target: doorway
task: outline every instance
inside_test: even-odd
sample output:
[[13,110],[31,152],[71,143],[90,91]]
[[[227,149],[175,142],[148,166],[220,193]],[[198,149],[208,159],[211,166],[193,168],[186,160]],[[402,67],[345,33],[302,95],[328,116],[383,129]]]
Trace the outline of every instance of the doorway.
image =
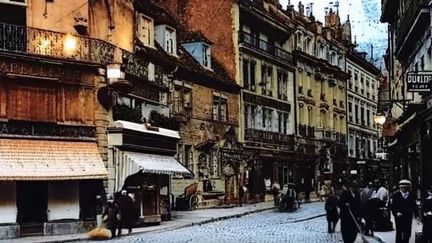
[[42,182],[33,181],[31,182],[17,182],[17,198],[18,220],[17,220],[20,225],[21,236],[38,235],[43,235],[44,229],[44,224],[47,220],[47,182]]

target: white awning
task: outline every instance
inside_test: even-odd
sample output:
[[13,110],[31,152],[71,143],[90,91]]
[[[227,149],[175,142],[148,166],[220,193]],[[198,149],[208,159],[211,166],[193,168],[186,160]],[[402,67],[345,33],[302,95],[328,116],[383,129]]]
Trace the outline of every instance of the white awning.
[[194,174],[182,164],[176,160],[173,156],[170,156],[151,154],[132,152],[127,152],[123,151],[123,152],[127,159],[139,166],[139,169],[146,173],[156,174],[175,175],[179,175],[190,176]]
[[103,179],[107,177],[108,172],[101,158],[96,142],[58,141],[48,140],[12,139],[1,139],[0,141],[0,181],[8,180],[17,181],[25,180],[46,181],[96,179]]

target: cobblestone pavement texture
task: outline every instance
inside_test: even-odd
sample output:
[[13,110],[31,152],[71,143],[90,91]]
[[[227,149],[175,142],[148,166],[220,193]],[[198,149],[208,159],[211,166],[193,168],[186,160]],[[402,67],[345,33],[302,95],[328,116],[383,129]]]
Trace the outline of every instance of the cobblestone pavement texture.
[[109,241],[113,242],[176,242],[174,243],[183,242],[209,243],[238,242],[299,242],[311,243],[320,242],[341,242],[341,236],[338,231],[334,234],[327,234],[327,224],[326,219],[322,215],[324,211],[322,203],[314,203],[303,205],[301,209],[293,213],[270,211],[261,213],[253,214],[239,218],[235,218],[202,225],[183,228],[167,232],[149,233],[127,236]]

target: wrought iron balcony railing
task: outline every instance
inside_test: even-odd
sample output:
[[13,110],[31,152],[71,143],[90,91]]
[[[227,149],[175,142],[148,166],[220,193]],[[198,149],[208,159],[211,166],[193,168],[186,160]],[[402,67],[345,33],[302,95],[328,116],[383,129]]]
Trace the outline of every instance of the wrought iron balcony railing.
[[115,46],[107,42],[101,40],[57,32],[5,23],[0,23],[0,51],[19,53],[67,59],[85,62],[97,63],[104,65],[112,62],[114,54]]
[[265,52],[265,53],[273,56],[283,61],[293,63],[294,59],[292,54],[286,51],[281,48],[275,46],[275,45],[261,39],[249,33],[244,32],[240,32],[240,39],[241,43],[243,43],[260,51]]
[[264,131],[255,129],[246,129],[245,134],[245,140],[259,142],[270,143],[275,144],[290,145],[294,145],[294,136],[275,132]]

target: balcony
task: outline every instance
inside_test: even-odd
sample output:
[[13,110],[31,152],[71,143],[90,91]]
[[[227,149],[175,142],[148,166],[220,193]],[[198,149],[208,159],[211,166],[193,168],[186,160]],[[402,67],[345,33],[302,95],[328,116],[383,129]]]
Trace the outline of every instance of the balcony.
[[293,55],[290,53],[268,42],[258,38],[255,36],[249,33],[243,32],[241,30],[240,35],[240,42],[248,47],[249,47],[261,53],[263,53],[270,56],[285,62],[294,63]]
[[248,141],[259,142],[275,144],[286,145],[294,146],[294,136],[290,135],[273,132],[265,131],[254,129],[246,129],[245,132],[245,140]]
[[85,62],[104,65],[112,62],[114,54],[115,46],[101,40],[94,39],[57,32],[23,26],[14,25],[5,23],[0,23],[0,51],[9,52],[20,54],[26,54],[56,58],[74,61]]
[[419,41],[429,25],[430,19],[428,6],[429,0],[411,0],[406,5],[404,9],[402,9],[403,14],[397,22],[396,47],[396,55],[399,60],[404,61],[408,58],[412,51],[415,47],[417,42]]
[[299,130],[299,135],[303,137],[310,138],[315,138],[315,127],[310,126],[306,125],[302,125],[300,124],[298,128]]

